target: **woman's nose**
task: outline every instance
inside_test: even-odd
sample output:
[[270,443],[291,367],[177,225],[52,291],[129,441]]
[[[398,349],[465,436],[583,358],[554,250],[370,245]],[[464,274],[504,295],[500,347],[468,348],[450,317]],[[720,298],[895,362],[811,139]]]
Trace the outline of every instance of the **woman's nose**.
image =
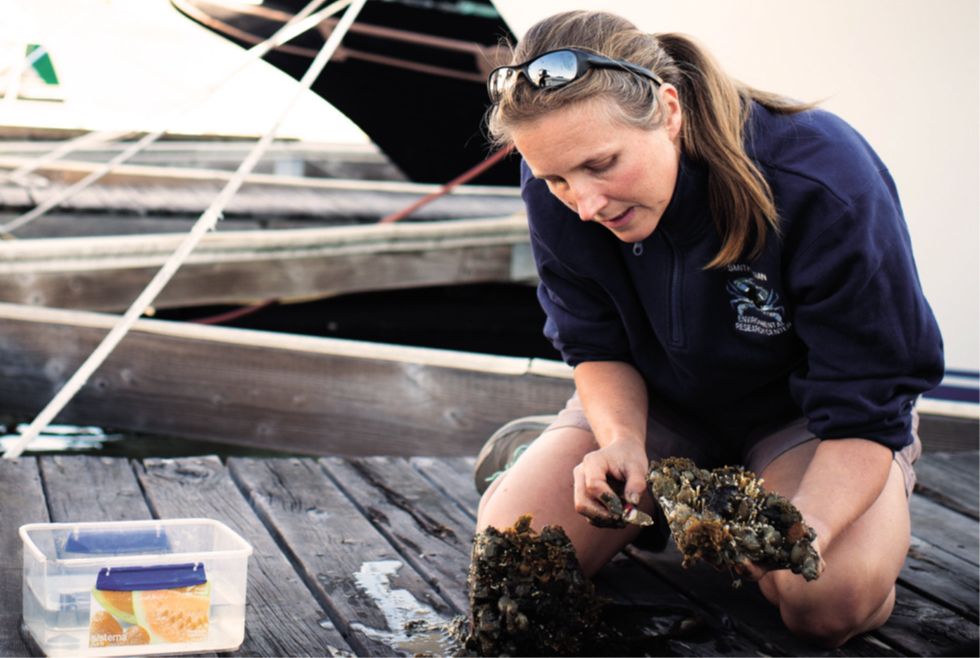
[[596,218],[609,201],[601,191],[590,186],[582,186],[569,190],[571,193],[572,206],[578,214],[579,218],[584,222],[590,222]]
[[604,207],[608,204],[608,199],[597,190],[591,189],[582,189],[575,197],[575,208],[581,220],[586,221],[590,221],[595,220]]

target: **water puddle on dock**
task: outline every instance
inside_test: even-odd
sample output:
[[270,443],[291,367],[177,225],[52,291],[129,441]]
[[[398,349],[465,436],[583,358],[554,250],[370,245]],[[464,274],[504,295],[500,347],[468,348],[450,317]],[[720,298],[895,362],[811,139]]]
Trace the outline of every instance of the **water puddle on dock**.
[[408,590],[391,588],[390,579],[404,564],[396,560],[365,562],[354,576],[356,583],[374,602],[385,618],[388,630],[373,629],[358,623],[351,623],[352,627],[369,637],[412,655],[451,655],[453,643],[446,630],[448,621],[428,606],[418,601]]

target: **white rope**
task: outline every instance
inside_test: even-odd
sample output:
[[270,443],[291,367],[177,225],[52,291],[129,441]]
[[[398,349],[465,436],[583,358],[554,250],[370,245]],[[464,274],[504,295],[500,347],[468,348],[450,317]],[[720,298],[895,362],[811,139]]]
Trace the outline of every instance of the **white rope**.
[[[351,4],[351,0],[339,0],[312,16],[306,17],[326,0],[314,0],[268,39],[246,51],[245,57],[237,68],[219,82],[208,87],[169,117],[169,123],[198,106],[249,65],[273,49],[312,29],[328,17]],[[72,185],[64,189],[33,209],[6,224],[0,225],[0,237],[11,239],[11,232],[22,227],[86,188],[157,140],[167,132],[164,128],[149,133],[106,163]],[[35,161],[11,174],[11,180],[15,175],[21,178],[53,158],[42,156]],[[71,148],[61,148],[62,155],[77,149],[82,138],[77,138]]]
[[320,74],[367,0],[355,0],[351,4],[302,78],[296,91],[269,131],[262,136],[208,209],[204,212],[172,255],[99,345],[36,418],[4,452],[4,458],[11,459],[19,457],[23,451],[57,415],[105,360],[158,295],[206,232],[213,229],[227,203],[242,185],[246,177],[271,143],[283,120]]

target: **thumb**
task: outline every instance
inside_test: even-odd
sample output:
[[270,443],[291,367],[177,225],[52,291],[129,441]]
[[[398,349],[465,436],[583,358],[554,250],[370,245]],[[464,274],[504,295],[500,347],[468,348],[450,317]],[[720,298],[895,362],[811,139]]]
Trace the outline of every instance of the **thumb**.
[[640,500],[643,496],[647,488],[646,472],[644,468],[637,468],[632,466],[627,468],[626,479],[626,483],[624,489],[624,497],[626,501],[634,505],[639,504]]

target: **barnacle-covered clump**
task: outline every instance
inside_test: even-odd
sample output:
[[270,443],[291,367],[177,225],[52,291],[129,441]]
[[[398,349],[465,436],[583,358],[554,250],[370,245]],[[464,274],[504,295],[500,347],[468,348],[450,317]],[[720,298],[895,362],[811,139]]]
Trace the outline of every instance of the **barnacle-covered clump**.
[[690,459],[673,457],[652,462],[648,478],[652,493],[659,502],[667,518],[672,535],[683,556],[683,565],[688,566],[700,558],[717,568],[731,570],[746,560],[774,569],[788,568],[810,581],[819,577],[820,558],[812,543],[816,536],[815,532],[803,522],[802,515],[786,498],[763,489],[761,480],[753,473],[741,467],[727,466],[711,470],[698,468]]
[[539,534],[531,529],[531,516],[524,515],[513,527],[500,531],[490,527],[476,534],[472,550],[472,559],[468,577],[470,614],[469,623],[455,623],[452,629],[465,654],[487,656],[510,655],[571,655],[594,654],[593,643],[604,635],[599,627],[602,601],[596,596],[594,587],[581,570],[571,543],[564,531],[558,526],[545,526]]

